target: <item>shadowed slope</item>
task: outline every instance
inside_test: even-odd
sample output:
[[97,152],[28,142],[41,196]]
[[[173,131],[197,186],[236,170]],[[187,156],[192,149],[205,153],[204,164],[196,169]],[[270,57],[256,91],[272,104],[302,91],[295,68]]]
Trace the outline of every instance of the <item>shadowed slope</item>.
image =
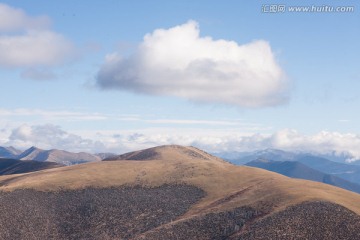
[[360,239],[360,231],[358,231],[360,224],[360,216],[339,205],[328,202],[311,201],[298,204],[287,208],[283,211],[272,214],[267,214],[260,212],[253,208],[245,207],[236,208],[228,211],[211,213],[206,214],[168,224],[147,232],[137,237],[137,239],[154,239],[158,240],[177,239],[229,239],[233,240],[238,239],[254,239],[261,240],[275,239],[280,240],[299,239],[332,239],[341,240]]
[[89,188],[81,190],[50,192],[40,192],[32,190],[19,190],[9,193],[0,193],[0,239],[120,239],[127,239],[157,227],[178,217],[186,212],[190,206],[203,197],[204,192],[194,187],[182,185],[173,186],[165,185],[157,188],[125,187],[121,188],[107,188],[99,189]]
[[242,232],[231,237],[230,239],[257,239],[261,240],[274,239],[284,240],[295,239],[332,239],[341,240],[360,239],[360,233],[359,229],[360,223],[360,216],[339,205],[327,202],[316,201],[314,202],[306,202],[290,207],[283,211],[263,219],[250,226]]
[[60,167],[64,166],[64,165],[52,162],[45,162],[29,161],[25,161],[10,159],[0,159],[0,175],[4,175],[15,174],[25,173],[37,171],[54,168]]

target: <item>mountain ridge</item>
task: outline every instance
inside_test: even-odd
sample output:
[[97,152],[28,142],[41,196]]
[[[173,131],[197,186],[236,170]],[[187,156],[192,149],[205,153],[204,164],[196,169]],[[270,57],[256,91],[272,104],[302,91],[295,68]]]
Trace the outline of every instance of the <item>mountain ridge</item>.
[[[342,162],[333,161],[326,158],[322,155],[317,156],[309,153],[304,153],[288,152],[280,150],[274,149],[267,149],[265,150],[243,153],[239,155],[234,154],[225,159],[234,164],[239,165],[243,165],[254,160],[264,159],[276,161],[297,161],[303,163],[309,167],[324,173],[329,174],[333,176],[338,177],[356,184],[360,184],[360,166],[355,164],[351,164]],[[221,156],[223,154],[217,154],[217,156]]]
[[[110,155],[110,153],[97,155],[84,152],[80,152],[76,153],[63,150],[56,149],[44,150],[33,146],[21,152],[21,151],[14,149],[18,155],[5,155],[5,151],[1,156],[8,158],[26,161],[30,160],[42,162],[55,162],[61,164],[70,165],[88,162],[94,162],[102,160],[101,156]],[[8,156],[12,157],[5,157]]]
[[303,179],[320,182],[328,184],[339,187],[358,193],[360,193],[360,185],[345,180],[332,175],[321,172],[311,168],[304,164],[300,162],[294,161],[275,161],[259,159],[260,160],[255,160],[250,162],[245,165],[247,166],[256,167],[264,169],[282,174],[289,177]]

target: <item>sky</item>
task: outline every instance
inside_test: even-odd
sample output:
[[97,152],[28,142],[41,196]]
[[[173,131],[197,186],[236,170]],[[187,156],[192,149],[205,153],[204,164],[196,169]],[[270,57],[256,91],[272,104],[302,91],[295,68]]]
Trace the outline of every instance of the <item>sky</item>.
[[12,1],[0,1],[0,145],[25,149],[34,145],[46,149],[57,148],[71,151],[110,152],[120,153],[165,144],[193,145],[210,152],[233,151],[248,151],[271,148],[322,153],[349,153],[354,161],[360,158],[360,38],[360,1],[279,1],[271,0],[249,1],[170,1],[161,0],[147,1],[67,1]]

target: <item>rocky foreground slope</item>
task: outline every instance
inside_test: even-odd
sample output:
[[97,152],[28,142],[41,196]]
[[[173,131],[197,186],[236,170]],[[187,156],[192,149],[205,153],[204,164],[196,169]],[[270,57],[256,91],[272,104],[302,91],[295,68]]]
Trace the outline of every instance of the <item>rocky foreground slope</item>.
[[235,166],[193,147],[169,146],[162,146],[110,158],[106,161],[53,169],[32,173],[0,177],[0,239],[360,239],[360,195],[338,188],[315,182],[291,179],[281,175],[256,168]]

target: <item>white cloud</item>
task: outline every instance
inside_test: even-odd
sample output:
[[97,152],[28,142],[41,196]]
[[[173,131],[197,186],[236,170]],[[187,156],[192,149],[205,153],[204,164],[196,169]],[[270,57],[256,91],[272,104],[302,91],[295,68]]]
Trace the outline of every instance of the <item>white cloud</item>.
[[51,31],[44,30],[40,31],[29,31],[22,35],[8,36],[1,35],[0,40],[0,65],[8,67],[25,67],[48,66],[59,64],[63,62],[67,57],[71,55],[72,49],[72,44],[61,35]]
[[70,151],[105,152],[123,153],[155,146],[170,144],[189,145],[195,146],[210,152],[236,151],[241,152],[260,150],[270,148],[292,151],[320,154],[333,154],[350,156],[349,162],[360,160],[360,135],[343,133],[322,131],[316,134],[310,135],[301,134],[295,130],[291,129],[286,129],[270,134],[260,134],[236,132],[230,129],[212,129],[203,130],[187,128],[179,130],[172,128],[148,128],[143,130],[111,131],[100,131],[68,132],[55,125],[50,124],[38,125],[30,125],[25,124],[12,128],[4,128],[0,129],[0,145],[12,146],[23,149],[34,146],[46,149],[56,148]]
[[348,161],[360,160],[360,135],[350,133],[344,134],[338,132],[334,132],[322,131],[316,134],[308,136],[302,135],[295,130],[291,129],[285,129],[274,134],[270,139],[273,147],[276,148],[280,148],[286,150],[294,150],[310,152],[325,154],[334,152],[339,155],[343,153],[346,153],[354,157]]
[[0,14],[1,18],[0,25],[0,32],[10,32],[27,29],[40,29],[47,28],[50,24],[50,19],[46,16],[31,17],[26,14],[23,10],[11,7],[5,4],[1,3],[0,4]]
[[62,63],[72,57],[74,49],[72,43],[60,34],[50,30],[49,28],[50,22],[48,18],[44,16],[36,17],[29,16],[23,11],[19,9],[16,9],[4,4],[0,4],[0,14],[1,18],[0,25],[0,67],[27,67],[27,68],[43,66],[53,66]]
[[175,96],[197,102],[226,104],[247,107],[260,107],[281,104],[288,100],[287,83],[282,70],[277,63],[269,43],[262,40],[257,40],[240,46],[237,42],[220,39],[216,41],[210,37],[201,37],[197,22],[190,21],[184,24],[168,29],[157,29],[153,33],[145,35],[144,39],[133,55],[124,58],[115,53],[107,55],[104,63],[97,76],[97,85],[104,89],[118,89],[150,94]]
[[4,144],[14,146],[18,148],[24,149],[32,146],[36,146],[40,148],[46,149],[50,149],[54,148],[61,149],[78,152],[81,151],[85,151],[90,152],[98,150],[100,151],[106,148],[102,143],[88,139],[83,138],[80,136],[66,132],[59,127],[51,124],[30,126],[25,124],[12,130],[7,142]]
[[121,146],[122,152],[141,149],[160,145],[169,144],[192,145],[211,152],[234,151],[244,152],[272,148],[284,150],[320,154],[343,154],[352,156],[349,161],[360,160],[360,135],[352,134],[345,134],[334,132],[328,132],[324,131],[311,135],[304,135],[292,129],[285,129],[271,134],[237,133],[232,130],[212,130],[181,129],[181,131],[176,131],[169,129],[148,129],[143,131],[130,132],[124,132],[116,134],[109,132],[98,133],[98,140],[102,141],[110,149],[116,149],[117,145]]

